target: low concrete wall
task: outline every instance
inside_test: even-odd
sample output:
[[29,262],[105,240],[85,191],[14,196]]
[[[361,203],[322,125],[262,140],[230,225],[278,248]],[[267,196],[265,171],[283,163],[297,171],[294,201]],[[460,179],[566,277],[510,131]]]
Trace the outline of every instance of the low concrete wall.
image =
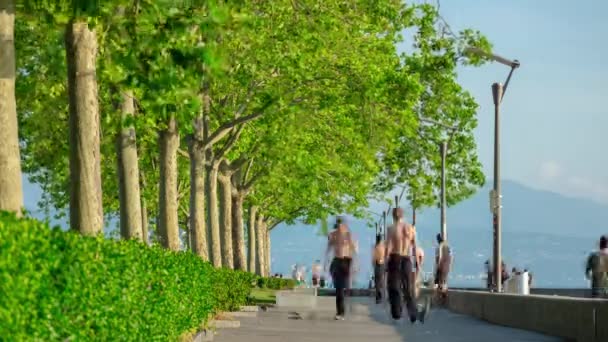
[[544,295],[566,296],[570,297],[585,298],[591,298],[591,289],[575,288],[530,288],[531,294]]
[[499,294],[475,291],[450,290],[448,298],[448,305],[449,309],[456,312],[473,316],[495,324],[540,332],[546,334],[573,340],[595,342],[608,341],[608,300],[536,295]]
[[[530,288],[530,294],[538,295],[561,296],[573,297],[582,298],[591,298],[591,290],[582,288]],[[453,288],[454,290],[477,291],[488,291],[484,288]]]

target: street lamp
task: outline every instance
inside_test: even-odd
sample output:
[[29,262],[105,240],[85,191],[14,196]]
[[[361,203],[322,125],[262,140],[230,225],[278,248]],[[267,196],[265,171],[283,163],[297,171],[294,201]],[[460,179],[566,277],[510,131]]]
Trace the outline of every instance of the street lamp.
[[427,119],[421,118],[420,120],[424,122],[435,124],[445,128],[450,132],[448,138],[441,141],[439,145],[440,149],[441,159],[441,190],[440,194],[441,220],[441,235],[443,240],[447,241],[447,218],[446,181],[446,160],[448,147],[451,140],[453,136],[458,130],[458,126],[452,126],[441,123],[434,120]]
[[488,58],[511,68],[504,85],[497,83],[492,84],[492,91],[495,110],[494,145],[494,180],[493,189],[490,194],[493,217],[494,247],[493,255],[494,267],[494,279],[496,291],[500,292],[502,287],[501,280],[502,267],[501,250],[501,199],[500,174],[500,103],[501,103],[514,70],[520,66],[519,60],[510,60],[494,54],[489,54],[482,50],[470,47],[465,49],[465,52],[470,52]]
[[[375,230],[376,236],[378,235],[382,228],[381,227],[378,220],[375,224]],[[370,210],[365,210],[370,214],[372,214],[378,216],[381,220],[383,216],[380,214]]]

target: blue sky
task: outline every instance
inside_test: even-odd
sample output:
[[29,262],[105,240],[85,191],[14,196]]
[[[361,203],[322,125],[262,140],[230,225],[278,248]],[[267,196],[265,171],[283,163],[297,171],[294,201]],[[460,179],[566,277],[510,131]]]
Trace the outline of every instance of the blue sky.
[[[515,72],[502,105],[502,178],[514,180],[536,188],[547,189],[572,196],[588,198],[608,204],[608,174],[604,170],[608,164],[608,159],[602,148],[608,145],[608,136],[604,132],[608,127],[608,115],[602,95],[607,93],[608,62],[608,44],[605,43],[608,35],[608,1],[596,0],[567,1],[561,0],[442,0],[439,11],[455,31],[468,27],[480,30],[493,42],[495,53],[521,62],[521,68]],[[479,153],[486,175],[491,179],[493,154],[493,107],[490,84],[505,81],[509,68],[495,63],[478,68],[460,68],[459,77],[461,84],[473,94],[479,103],[479,126],[476,132]]]

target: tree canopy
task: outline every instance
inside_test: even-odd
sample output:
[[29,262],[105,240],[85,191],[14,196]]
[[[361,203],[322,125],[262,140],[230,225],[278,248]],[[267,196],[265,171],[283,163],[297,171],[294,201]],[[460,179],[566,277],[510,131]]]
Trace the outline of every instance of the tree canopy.
[[[68,115],[64,32],[66,24],[76,16],[85,17],[96,27],[99,50],[97,60],[101,125],[101,164],[104,215],[118,216],[119,207],[115,139],[122,126],[132,125],[136,133],[142,195],[153,223],[158,208],[159,160],[158,132],[166,128],[168,117],[176,118],[183,147],[195,132],[196,119],[208,104],[206,151],[236,166],[235,189],[247,189],[246,206],[256,206],[271,223],[290,222],[300,217],[311,223],[341,211],[363,216],[369,199],[403,184],[417,207],[436,204],[440,167],[439,142],[451,136],[447,158],[448,203],[453,204],[471,195],[484,181],[474,139],[477,103],[456,81],[456,67],[460,64],[479,65],[484,61],[478,56],[464,55],[464,47],[473,46],[489,51],[490,43],[477,31],[467,30],[454,34],[442,22],[435,7],[391,1],[248,1],[244,2],[194,1],[180,3],[146,0],[97,2],[91,8],[26,6],[19,9],[16,23],[17,77],[17,98],[23,166],[30,180],[40,185],[45,193],[41,205],[65,212],[69,206]],[[177,161],[181,229],[185,229],[189,208],[190,157],[182,146]],[[123,90],[132,91],[136,105],[136,115],[124,120],[117,105]],[[440,125],[426,124],[425,119],[456,127],[453,135]],[[411,45],[407,53],[399,53],[398,44]],[[45,20],[36,19],[41,10],[47,15]]]

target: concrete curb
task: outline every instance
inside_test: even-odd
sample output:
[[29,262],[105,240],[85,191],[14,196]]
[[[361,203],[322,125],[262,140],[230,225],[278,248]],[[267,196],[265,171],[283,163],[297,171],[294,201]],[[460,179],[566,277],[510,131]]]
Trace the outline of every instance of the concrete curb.
[[235,312],[227,312],[223,313],[223,314],[232,318],[253,318],[257,317],[257,311],[239,311]]
[[212,320],[209,322],[209,326],[216,329],[222,329],[239,328],[240,326],[240,321],[219,320]]

